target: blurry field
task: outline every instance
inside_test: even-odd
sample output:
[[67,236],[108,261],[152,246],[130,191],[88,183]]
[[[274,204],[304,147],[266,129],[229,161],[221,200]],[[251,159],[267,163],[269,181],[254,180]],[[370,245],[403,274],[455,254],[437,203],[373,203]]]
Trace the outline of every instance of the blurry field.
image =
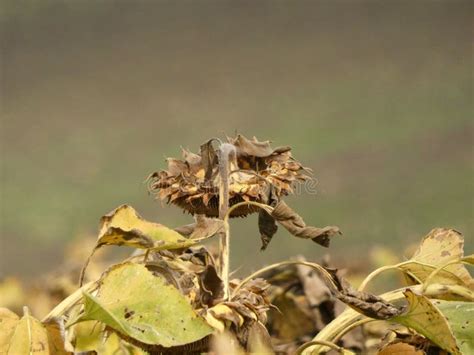
[[[319,225],[339,225],[345,235],[333,242],[330,251],[336,265],[363,261],[372,245],[385,245],[401,254],[410,243],[415,243],[434,226],[453,227],[464,233],[468,241],[467,251],[472,251],[474,192],[472,76],[472,6],[469,1],[414,1],[380,2],[340,1],[283,2],[171,1],[38,2],[8,1],[1,16],[3,31],[2,70],[2,151],[0,276],[11,274],[34,276],[52,268],[61,261],[64,244],[75,238],[96,233],[99,217],[124,202],[132,205],[146,217],[173,227],[191,221],[174,207],[163,207],[148,196],[144,182],[148,174],[165,166],[164,157],[179,156],[181,145],[195,151],[208,138],[237,132],[273,141],[275,145],[291,145],[295,156],[313,170],[318,181],[317,193],[291,197],[291,204],[307,221]],[[233,267],[245,270],[303,252],[310,260],[318,260],[327,250],[280,231],[265,253],[260,253],[256,217],[232,222]]]

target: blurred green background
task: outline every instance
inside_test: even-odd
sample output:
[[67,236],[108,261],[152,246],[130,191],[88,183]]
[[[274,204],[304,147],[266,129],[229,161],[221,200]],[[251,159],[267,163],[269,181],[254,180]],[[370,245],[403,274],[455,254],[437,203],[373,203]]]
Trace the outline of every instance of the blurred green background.
[[391,246],[399,255],[435,226],[455,227],[472,242],[474,202],[472,8],[471,1],[71,1],[11,1],[5,1],[2,12],[2,150],[0,275],[14,274],[32,278],[60,264],[65,243],[75,238],[96,233],[99,217],[123,203],[131,204],[145,217],[173,227],[192,220],[175,208],[163,206],[148,195],[144,181],[148,174],[165,166],[164,157],[179,157],[181,146],[197,151],[200,144],[209,138],[237,132],[273,141],[273,145],[292,145],[294,157],[313,169],[318,182],[317,193],[291,197],[289,202],[311,225],[338,225],[345,233],[326,250],[311,242],[295,239],[281,229],[265,253],[261,253],[256,217],[232,221],[232,267],[247,270],[301,253],[316,261],[329,250],[337,266],[365,261],[372,245]]

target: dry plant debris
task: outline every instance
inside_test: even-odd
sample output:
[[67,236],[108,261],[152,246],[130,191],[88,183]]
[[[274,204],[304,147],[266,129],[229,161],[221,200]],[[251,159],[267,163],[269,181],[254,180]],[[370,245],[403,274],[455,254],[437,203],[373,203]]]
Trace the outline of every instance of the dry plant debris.
[[[150,175],[150,189],[160,199],[178,206],[194,215],[194,223],[175,228],[144,220],[131,206],[123,205],[102,217],[97,240],[90,247],[76,244],[63,267],[39,285],[27,287],[12,278],[0,281],[0,308],[0,324],[0,355],[38,354],[200,354],[224,355],[253,353],[268,354],[321,354],[325,353],[356,354],[474,354],[474,282],[466,266],[474,263],[474,255],[464,256],[464,238],[458,231],[445,228],[433,229],[422,241],[411,259],[392,265],[384,265],[370,273],[356,290],[341,273],[326,262],[319,264],[300,258],[267,266],[242,279],[229,280],[222,270],[223,255],[229,251],[221,249],[212,255],[200,242],[216,236],[230,237],[228,218],[258,212],[263,251],[281,225],[294,236],[311,240],[327,248],[331,237],[341,232],[334,226],[319,228],[310,226],[281,199],[293,191],[294,184],[310,179],[309,171],[292,157],[289,147],[272,149],[269,143],[250,140],[240,135],[223,143],[214,138],[203,144],[198,155],[183,149],[183,160],[168,159],[168,169]],[[373,279],[386,270],[397,270],[404,276],[403,287],[378,295],[365,290]],[[136,250],[126,259],[107,267],[103,254],[90,258],[94,252],[109,245],[126,247]],[[74,283],[85,260],[89,269],[82,268],[81,277],[85,282],[80,288]],[[229,205],[222,209],[223,194],[228,194]],[[41,320],[32,314],[45,315]],[[223,155],[223,145],[229,154]]]

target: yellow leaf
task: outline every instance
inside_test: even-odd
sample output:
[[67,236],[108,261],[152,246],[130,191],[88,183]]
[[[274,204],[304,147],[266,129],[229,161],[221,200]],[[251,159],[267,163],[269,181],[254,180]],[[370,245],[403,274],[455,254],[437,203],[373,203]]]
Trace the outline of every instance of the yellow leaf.
[[30,315],[28,310],[25,306],[24,311],[24,315],[20,320],[12,314],[3,310],[0,314],[0,353],[10,355],[29,354],[33,353],[39,355],[50,355],[48,333],[44,326],[36,319]]
[[243,318],[239,313],[228,306],[224,304],[217,304],[217,305],[213,307],[208,310],[215,318],[228,320],[233,322],[238,326],[242,326],[244,322]]
[[219,331],[219,332],[223,332],[225,330],[225,326],[224,322],[220,320],[215,317],[209,312],[207,312],[205,316],[205,319],[208,324],[209,325],[213,328]]
[[131,207],[127,205],[123,205],[101,218],[101,226],[98,240],[97,247],[104,245],[124,245],[138,248],[159,250],[183,248],[194,244],[195,242],[185,238],[175,231],[160,224],[146,221]]
[[0,308],[0,354],[7,354],[11,337],[12,337],[19,322],[20,318],[13,312],[5,308]]
[[[452,229],[436,228],[431,231],[422,241],[419,247],[411,259],[407,262],[400,265],[402,269],[417,278],[420,282],[424,282],[431,273],[437,268],[451,261],[459,260],[463,255],[464,238],[460,233]],[[442,284],[455,284],[464,285],[471,289],[473,285],[473,280],[464,265],[460,264],[454,264],[448,266],[439,272],[431,281]]]
[[444,315],[434,306],[428,298],[422,295],[418,295],[408,288],[404,293],[404,294],[409,304],[409,308],[407,313],[391,319],[413,329],[424,336],[443,349],[453,354],[461,354],[458,347],[455,339],[448,322]]

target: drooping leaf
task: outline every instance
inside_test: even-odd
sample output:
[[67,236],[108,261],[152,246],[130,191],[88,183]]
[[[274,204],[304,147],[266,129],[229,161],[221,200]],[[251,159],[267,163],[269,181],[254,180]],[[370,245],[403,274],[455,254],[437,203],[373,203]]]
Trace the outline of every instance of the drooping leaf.
[[330,242],[330,238],[335,235],[342,234],[337,226],[329,226],[322,228],[315,227],[306,225],[301,216],[300,216],[294,211],[283,201],[279,201],[271,213],[271,216],[294,236],[301,238],[310,239],[319,244],[325,247],[328,247]]
[[167,284],[163,278],[154,276],[142,265],[131,263],[126,263],[113,266],[101,280],[101,285],[96,296],[84,292],[85,311],[78,321],[97,320],[105,324],[125,336],[146,344],[160,345],[164,347],[171,347],[188,344],[199,340],[210,334],[212,330],[203,319],[196,314],[184,296],[174,287]]
[[335,269],[325,269],[330,273],[337,288],[336,290],[332,290],[334,294],[338,299],[357,311],[358,312],[371,318],[383,320],[392,318],[401,313],[402,310],[389,303],[380,297],[366,292],[356,290],[343,278],[339,275]]
[[412,290],[407,289],[404,294],[409,304],[409,308],[406,314],[396,316],[393,320],[415,330],[436,344],[441,348],[453,354],[461,354],[455,338],[448,322],[446,318],[440,310],[425,296],[416,294]]
[[[401,268],[409,274],[411,274],[423,283],[427,278],[436,268],[444,265],[451,261],[457,260],[463,257],[464,238],[460,233],[452,229],[440,228],[435,228],[428,235],[424,237],[419,247],[411,259],[406,263],[401,264]],[[457,284],[464,285],[471,289],[474,285],[473,279],[463,264],[458,263],[448,266],[439,272],[431,281],[443,284]]]
[[223,283],[216,270],[213,265],[207,265],[203,271],[204,272],[199,273],[199,280],[201,296],[201,303],[206,305],[210,305],[217,299],[221,298],[223,295]]
[[[260,209],[258,219],[258,226],[261,238],[262,245],[260,250],[264,251],[267,247],[276,233],[278,229],[277,224],[275,220],[271,215],[271,210]],[[264,204],[273,207],[279,202],[279,198],[275,192],[273,185],[269,185],[265,191],[262,200]]]
[[273,217],[264,210],[260,210],[258,218],[258,225],[262,243],[261,250],[265,250],[276,232],[277,232],[278,228]]
[[432,302],[444,316],[448,323],[458,346],[462,354],[474,354],[474,302],[444,301],[436,300]]
[[193,240],[202,240],[208,238],[217,234],[224,230],[224,224],[222,220],[215,218],[208,218],[204,215],[195,215],[196,222],[189,226],[189,234],[184,234]]
[[122,205],[106,215],[102,217],[100,230],[97,244],[97,248],[103,245],[124,245],[137,248],[158,250],[175,249],[186,247],[193,245],[195,241],[185,238],[175,231],[160,224],[146,221],[131,207],[127,205]]
[[[122,205],[101,218],[100,229],[99,235],[96,246],[87,260],[81,272],[80,279],[80,285],[82,285],[84,278],[86,269],[95,251],[103,245],[109,245],[126,246],[143,249],[164,250],[186,248],[197,243],[198,239],[187,238],[175,231],[160,224],[144,220],[131,206],[126,205]],[[207,225],[196,223],[192,229],[191,236],[197,228],[200,236],[208,232],[214,233],[216,226],[215,222],[211,227],[207,229]],[[204,236],[209,237],[213,235]]]

